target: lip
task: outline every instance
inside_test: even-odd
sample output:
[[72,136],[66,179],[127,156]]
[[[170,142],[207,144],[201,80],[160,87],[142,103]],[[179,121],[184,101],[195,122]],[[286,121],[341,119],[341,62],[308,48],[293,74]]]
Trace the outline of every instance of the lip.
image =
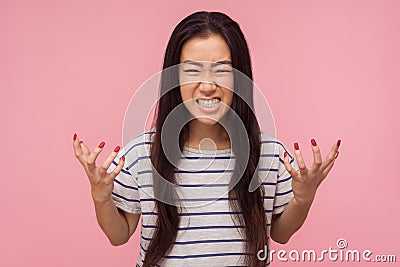
[[[220,98],[219,98],[220,100],[220,101],[215,107],[211,108],[205,108],[200,105],[196,100],[195,102],[196,104],[202,112],[210,114],[215,113],[218,111],[221,105],[221,101],[222,102]],[[213,97],[215,98],[198,98],[201,99],[214,99],[219,97]]]
[[196,99],[201,99],[208,100],[217,99],[221,100],[221,98],[219,97],[209,97],[207,98],[198,98]]

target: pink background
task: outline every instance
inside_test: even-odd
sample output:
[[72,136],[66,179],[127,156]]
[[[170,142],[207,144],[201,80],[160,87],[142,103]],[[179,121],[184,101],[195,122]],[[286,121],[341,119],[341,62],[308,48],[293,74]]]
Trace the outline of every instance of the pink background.
[[[72,149],[72,137],[75,132],[92,148],[102,141],[107,142],[98,164],[122,141],[122,127],[125,110],[135,90],[149,77],[161,69],[163,52],[172,30],[182,18],[197,10],[223,11],[239,22],[248,40],[252,56],[255,81],[262,89],[272,108],[277,128],[277,137],[293,152],[293,142],[298,142],[308,165],[312,163],[310,138],[316,138],[324,157],[336,139],[342,139],[340,154],[332,171],[319,189],[314,205],[303,228],[284,246],[273,244],[272,249],[313,249],[318,251],[336,247],[337,238],[346,238],[350,249],[370,249],[376,254],[395,254],[400,262],[399,195],[400,178],[397,169],[400,128],[398,124],[399,107],[400,7],[399,1],[248,1],[216,1],[139,1],[19,1],[0,1],[0,66],[1,110],[3,125],[1,133],[3,170],[1,192],[1,221],[0,266],[111,266],[134,266],[138,251],[138,231],[127,245],[112,248],[97,224],[87,178]],[[273,266],[322,266],[315,263],[281,263],[275,260]],[[363,264],[326,261],[323,266],[346,266]]]

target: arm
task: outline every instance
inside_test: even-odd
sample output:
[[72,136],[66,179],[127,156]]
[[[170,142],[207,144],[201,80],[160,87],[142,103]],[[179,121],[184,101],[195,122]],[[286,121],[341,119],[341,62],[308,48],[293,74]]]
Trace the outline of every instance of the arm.
[[126,243],[135,231],[137,227],[140,216],[140,214],[135,214],[126,212],[121,210],[116,207],[114,201],[110,198],[108,201],[102,202],[94,201],[95,208],[97,220],[101,228],[108,238],[111,244],[115,246],[121,245]]
[[287,243],[292,235],[302,226],[308,214],[311,204],[307,205],[302,205],[297,202],[294,197],[289,203],[282,214],[276,214],[272,216],[271,233],[271,238],[276,242],[283,244]]
[[[141,214],[129,213],[121,210],[117,207],[113,199],[112,194],[114,187],[114,179],[118,176],[119,179],[129,184],[131,177],[130,171],[127,173],[121,172],[125,163],[125,156],[118,145],[114,150],[107,158],[101,166],[96,166],[95,161],[106,143],[101,143],[91,152],[84,142],[80,142],[75,133],[73,144],[75,155],[83,166],[90,182],[92,199],[94,203],[97,220],[101,228],[108,238],[111,244],[115,246],[125,244],[135,231]],[[140,210],[139,202],[132,202],[133,204],[125,206],[130,210]],[[116,167],[111,165],[115,159],[119,151],[120,157]],[[139,198],[137,191],[129,197],[134,200]],[[121,196],[125,193],[119,192],[121,188],[116,189]]]

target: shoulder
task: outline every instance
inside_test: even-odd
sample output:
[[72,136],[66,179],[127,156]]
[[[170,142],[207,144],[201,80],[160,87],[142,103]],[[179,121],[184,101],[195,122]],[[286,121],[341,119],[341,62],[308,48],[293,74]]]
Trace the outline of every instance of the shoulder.
[[278,139],[265,133],[266,132],[261,132],[261,152],[271,154],[271,153],[275,154],[279,154],[284,152],[286,149],[281,141],[281,140]]
[[281,140],[272,136],[269,135],[264,132],[261,132],[261,154],[266,154],[275,155],[275,156],[280,158],[283,164],[284,152],[287,152],[290,159],[292,160],[294,157]]
[[128,141],[124,147],[124,152],[125,156],[130,157],[134,157],[143,156],[149,153],[149,148],[154,136],[155,132],[155,128],[154,127],[150,129],[142,131],[142,132],[136,135]]

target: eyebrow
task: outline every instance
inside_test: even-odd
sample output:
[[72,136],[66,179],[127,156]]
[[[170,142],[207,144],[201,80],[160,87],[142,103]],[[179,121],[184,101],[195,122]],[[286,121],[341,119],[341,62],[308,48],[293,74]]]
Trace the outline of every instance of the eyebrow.
[[[211,64],[211,68],[212,67],[223,64],[228,64],[232,65],[232,62],[228,60],[221,60],[223,61],[219,61]],[[203,64],[202,63],[190,60],[186,60],[182,63],[185,63],[192,64],[198,66],[203,67]]]

